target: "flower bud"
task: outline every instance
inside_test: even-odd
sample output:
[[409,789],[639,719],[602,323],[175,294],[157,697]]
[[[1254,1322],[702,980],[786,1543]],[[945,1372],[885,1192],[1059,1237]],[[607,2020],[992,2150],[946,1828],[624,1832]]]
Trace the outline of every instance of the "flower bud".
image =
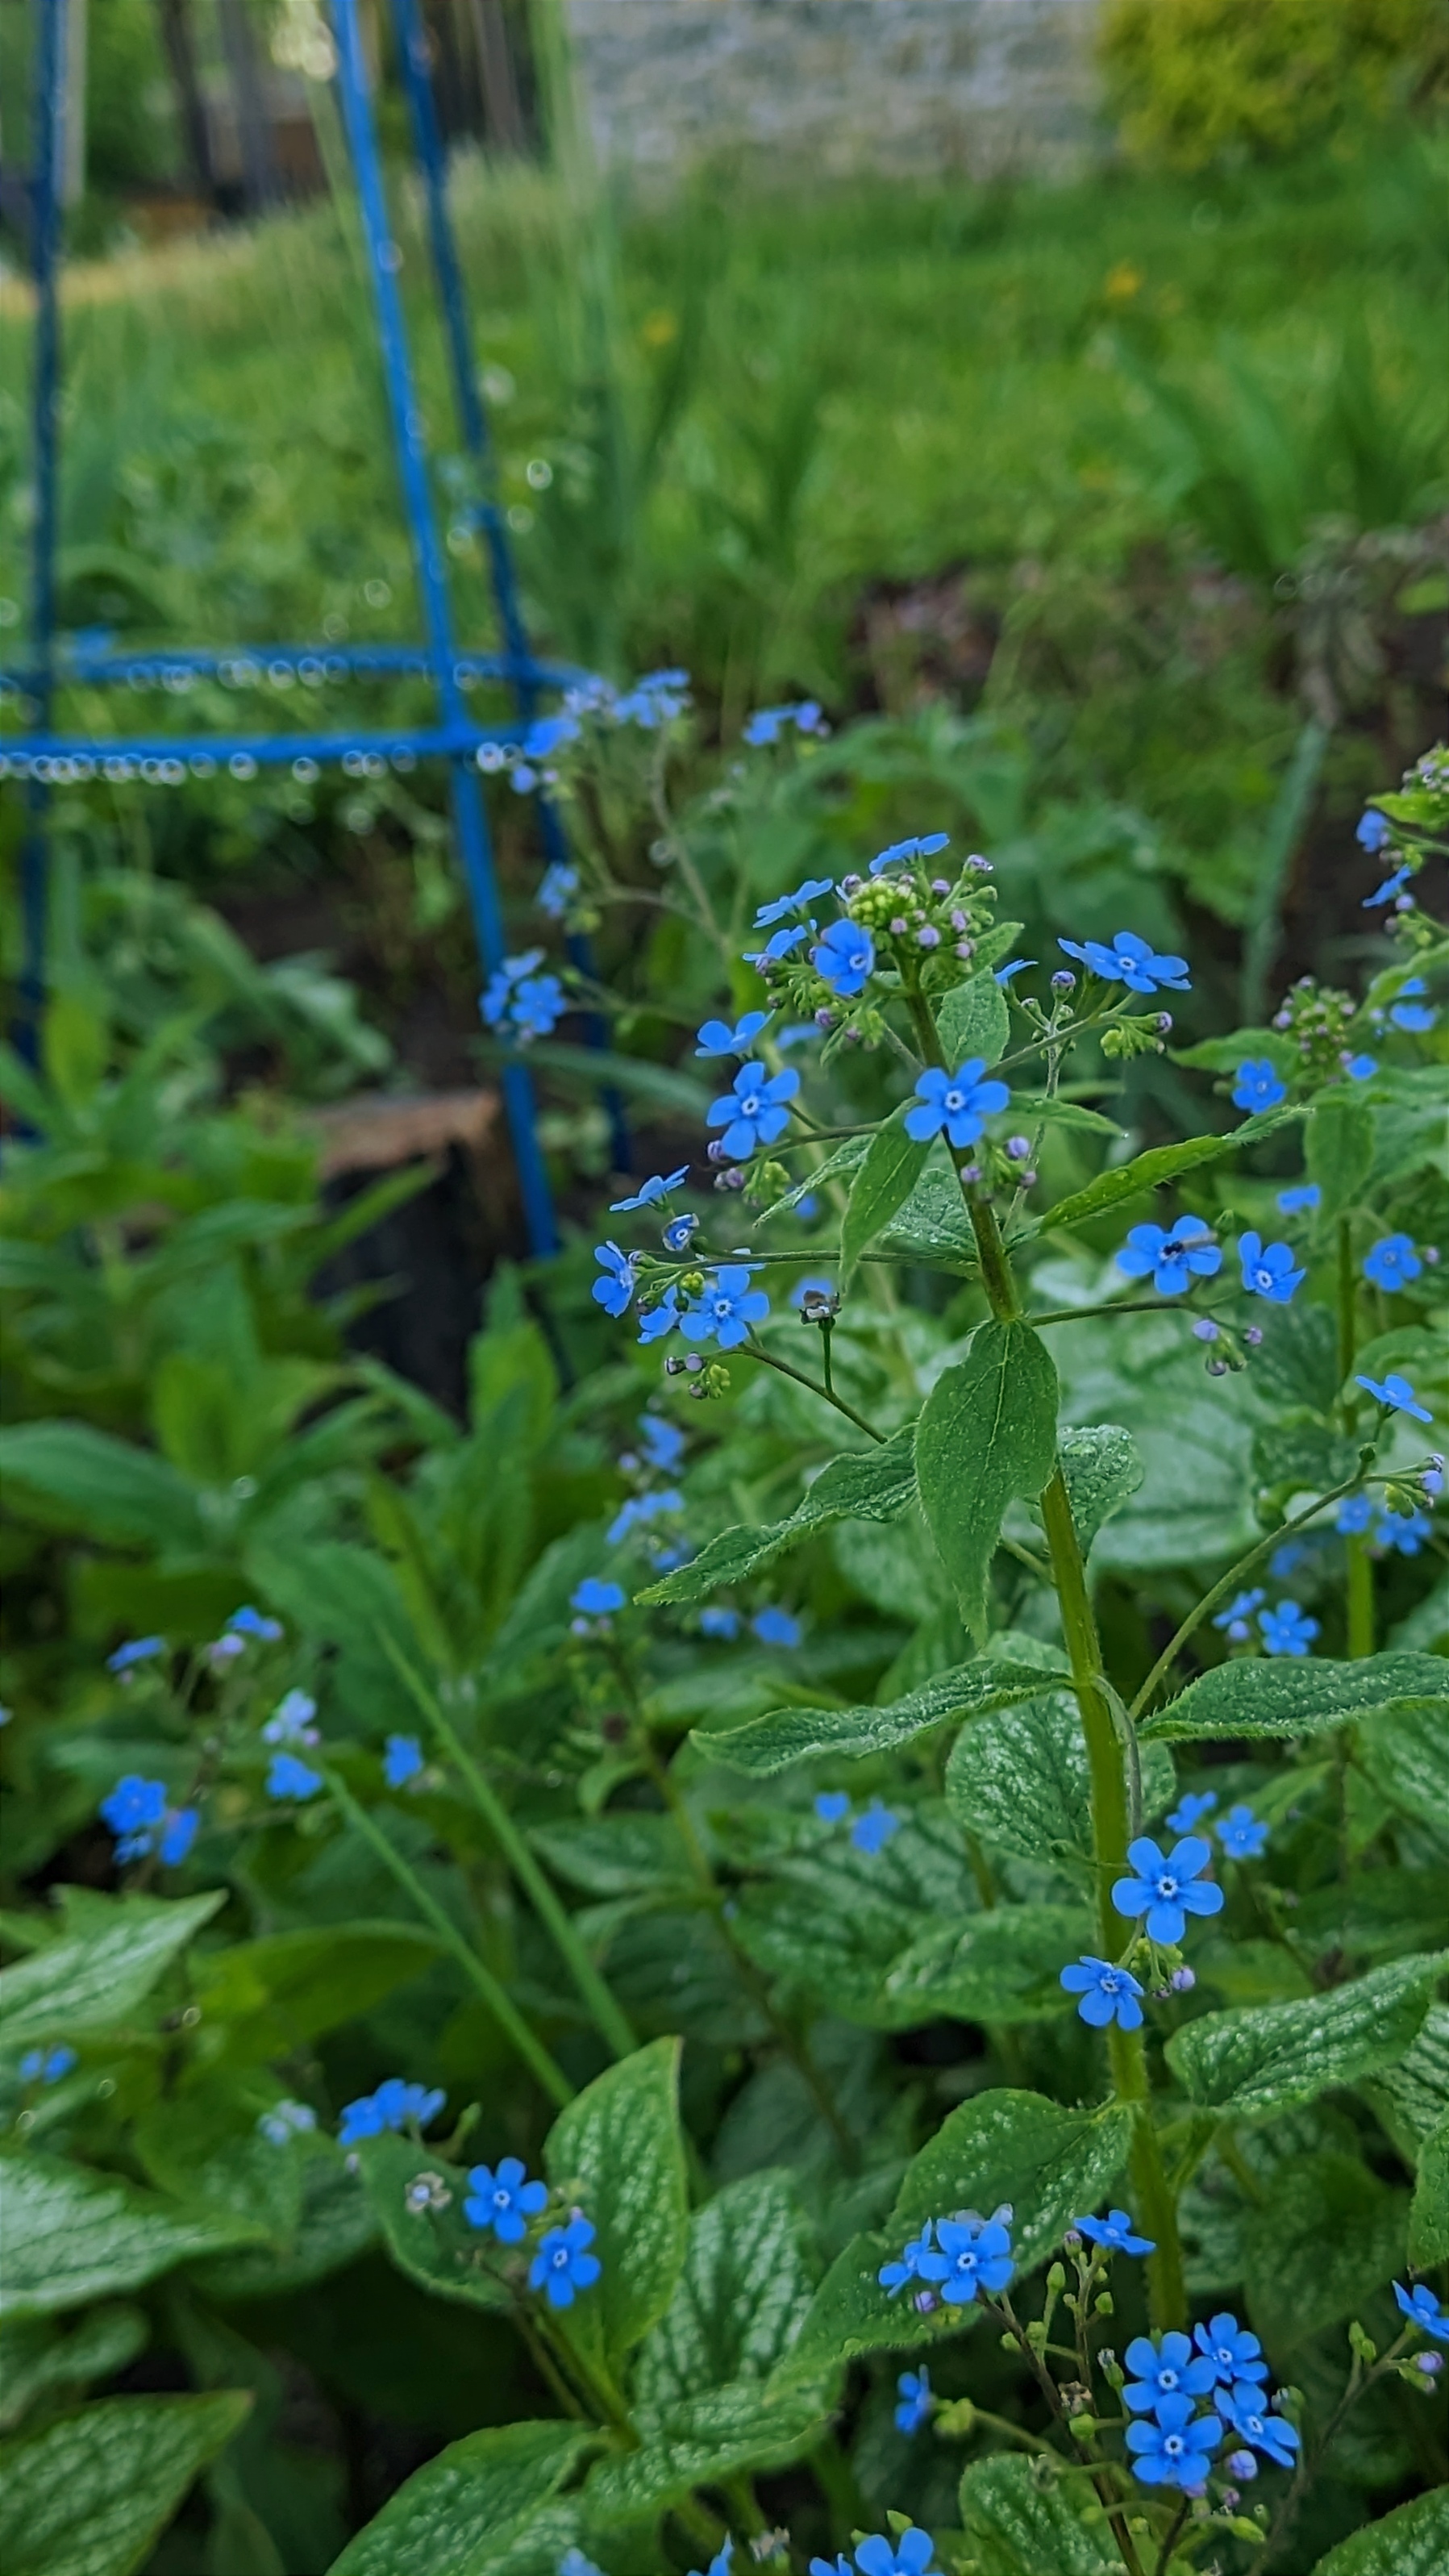
[[897,914],[891,918],[887,926],[890,935],[897,938],[906,936],[908,926],[906,920]]
[[840,882],[840,893],[848,899],[859,891],[864,881],[858,874],[852,873],[843,877]]
[[1212,1318],[1204,1316],[1197,1319],[1192,1326],[1193,1337],[1204,1343],[1215,1343],[1220,1337],[1220,1327]]
[[1074,991],[1077,979],[1071,971],[1063,969],[1055,971],[1050,978],[1050,986],[1053,991],[1065,994]]
[[1444,2368],[1444,2358],[1440,2353],[1424,2351],[1414,2357],[1413,2366],[1419,2373],[1428,2378],[1436,2377]]
[[1256,1348],[1262,1345],[1263,1337],[1262,1328],[1256,1325],[1250,1325],[1244,1329],[1243,1337],[1244,1343],[1251,1348]]
[[728,1160],[722,1139],[712,1139],[708,1144],[706,1150],[707,1159],[713,1164],[718,1165]]
[[1006,1139],[1005,1152],[1011,1160],[1019,1162],[1027,1160],[1030,1154],[1030,1140],[1023,1135],[1017,1134]]
[[964,962],[968,962],[974,954],[974,944],[971,940],[963,938],[957,941],[954,946],[954,953],[956,957]]
[[1256,2459],[1251,2451],[1241,2449],[1229,2454],[1225,2466],[1237,2478],[1245,2483],[1255,2478],[1258,2472]]
[[814,1015],[816,1026],[823,1031],[827,1031],[835,1025],[835,1013],[828,1007],[821,1007]]
[[931,891],[938,896],[945,896],[951,891],[950,882],[944,879],[931,880]]
[[918,944],[922,949],[931,950],[939,946],[941,934],[935,926],[928,923],[918,930],[916,935]]
[[1170,1981],[1172,1990],[1179,1993],[1192,1990],[1196,1981],[1193,1969],[1185,1964],[1174,1970]]
[[1214,1358],[1207,1361],[1206,1370],[1209,1375],[1215,1378],[1220,1378],[1228,1374],[1228,1365],[1226,1361]]
[[1164,1037],[1171,1033],[1174,1025],[1173,1016],[1167,1012],[1162,1012],[1157,1016],[1156,1027],[1158,1035]]

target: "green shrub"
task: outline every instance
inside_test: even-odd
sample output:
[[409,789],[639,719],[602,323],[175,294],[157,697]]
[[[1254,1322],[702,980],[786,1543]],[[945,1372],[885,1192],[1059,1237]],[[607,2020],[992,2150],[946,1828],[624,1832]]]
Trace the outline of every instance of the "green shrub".
[[1121,115],[1121,135],[1128,152],[1185,169],[1201,168],[1223,154],[1268,158],[1283,156],[1355,126],[1442,96],[1449,69],[1449,15],[1441,0],[1108,0],[1100,42],[1101,58]]

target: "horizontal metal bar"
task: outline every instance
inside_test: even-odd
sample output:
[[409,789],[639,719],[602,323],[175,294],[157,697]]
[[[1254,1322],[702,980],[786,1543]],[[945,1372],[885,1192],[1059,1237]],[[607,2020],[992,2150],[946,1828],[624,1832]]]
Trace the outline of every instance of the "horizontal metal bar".
[[73,783],[98,774],[116,783],[141,779],[143,783],[180,784],[188,777],[212,777],[224,766],[235,776],[248,777],[261,767],[281,767],[302,762],[320,767],[339,763],[357,775],[380,775],[384,768],[461,755],[474,759],[484,771],[505,766],[503,759],[487,757],[520,740],[525,726],[516,718],[494,727],[452,726],[347,733],[154,736],[147,738],[102,738],[53,732],[27,736],[0,736],[0,778],[35,776],[53,783]]
[[[54,677],[58,684],[165,686],[170,682],[214,675],[230,686],[288,685],[296,679],[315,687],[365,673],[433,675],[433,658],[426,647],[397,644],[352,647],[305,645],[260,644],[221,649],[162,649],[131,653],[62,645],[57,653]],[[587,683],[592,676],[577,666],[459,649],[452,658],[452,676],[460,683],[473,679],[491,679],[534,688],[567,689]],[[30,690],[38,675],[23,666],[0,666],[0,688]]]

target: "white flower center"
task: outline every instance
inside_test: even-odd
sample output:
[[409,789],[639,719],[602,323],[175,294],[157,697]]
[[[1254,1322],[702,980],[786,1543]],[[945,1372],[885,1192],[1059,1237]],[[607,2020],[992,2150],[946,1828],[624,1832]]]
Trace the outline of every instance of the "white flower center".
[[751,1093],[742,1097],[741,1106],[743,1114],[748,1117],[757,1116],[760,1106],[760,1096],[756,1093]]
[[952,1088],[944,1096],[944,1104],[947,1110],[954,1114],[966,1106],[966,1095],[959,1089]]

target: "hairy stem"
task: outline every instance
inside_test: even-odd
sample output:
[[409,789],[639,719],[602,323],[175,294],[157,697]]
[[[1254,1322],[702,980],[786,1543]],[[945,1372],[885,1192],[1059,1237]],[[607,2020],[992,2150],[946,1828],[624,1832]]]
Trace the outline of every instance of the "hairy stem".
[[821,1384],[769,1352],[752,1337],[744,1347],[748,1355],[828,1402],[874,1441],[883,1445],[887,1436],[874,1427],[831,1387]]

